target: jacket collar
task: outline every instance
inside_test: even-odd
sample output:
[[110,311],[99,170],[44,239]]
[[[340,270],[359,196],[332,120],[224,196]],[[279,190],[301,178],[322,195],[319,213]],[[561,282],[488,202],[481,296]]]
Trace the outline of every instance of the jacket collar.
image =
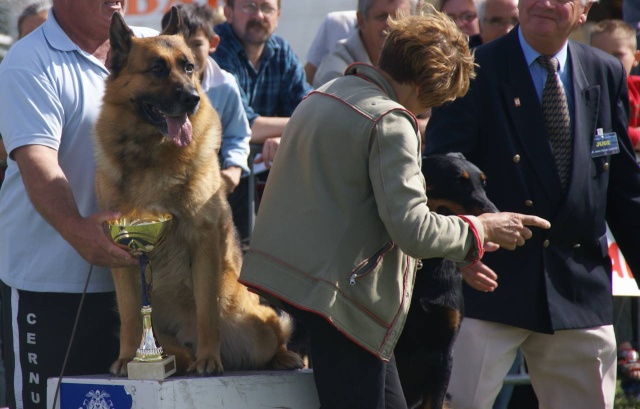
[[357,62],[350,65],[345,71],[345,75],[355,75],[369,81],[377,86],[394,101],[398,102],[398,98],[393,88],[379,69],[369,64]]

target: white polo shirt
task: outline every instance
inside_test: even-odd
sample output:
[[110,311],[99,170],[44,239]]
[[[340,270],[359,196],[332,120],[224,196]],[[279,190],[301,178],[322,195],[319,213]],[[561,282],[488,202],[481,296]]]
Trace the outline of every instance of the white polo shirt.
[[[64,32],[51,12],[44,24],[14,45],[0,65],[0,132],[8,152],[25,145],[42,145],[57,150],[59,162],[70,184],[80,213],[87,216],[97,212],[95,189],[95,167],[92,131],[101,106],[105,80],[110,72],[99,60],[78,48]],[[16,163],[10,158],[6,175],[0,193],[0,279],[10,286],[23,290],[45,292],[82,292],[90,266],[40,215],[29,200]],[[108,268],[95,267],[88,288],[90,292],[113,291],[113,285]],[[155,30],[131,27],[138,37],[158,35]]]

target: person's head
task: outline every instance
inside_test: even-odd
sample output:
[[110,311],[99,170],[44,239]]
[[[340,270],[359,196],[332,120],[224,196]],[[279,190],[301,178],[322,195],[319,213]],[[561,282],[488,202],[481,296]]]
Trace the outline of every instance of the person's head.
[[53,0],[53,12],[56,19],[62,28],[72,39],[75,43],[81,37],[89,37],[95,40],[97,38],[107,40],[109,37],[109,30],[113,14],[117,12],[124,16],[128,0],[120,0],[109,2],[102,0]]
[[487,43],[506,34],[514,28],[518,23],[518,0],[480,0],[477,2],[478,10],[478,18],[480,26],[480,33],[483,43]]
[[595,0],[519,0],[519,19],[521,32],[529,45],[536,51],[544,55],[554,55],[560,50],[576,27],[586,22],[588,12]]
[[608,19],[599,22],[592,27],[590,45],[600,49],[618,58],[622,63],[628,76],[634,67],[638,66],[640,57],[640,52],[637,48],[637,43],[636,34],[634,28],[622,20],[612,19]]
[[449,16],[456,24],[462,32],[470,36],[479,33],[479,25],[476,8],[474,0],[443,0],[440,4],[439,10]]
[[[200,77],[203,73],[209,54],[215,51],[219,43],[220,39],[214,30],[214,26],[223,20],[219,13],[207,4],[189,3],[175,5],[182,20],[182,33],[188,46],[193,52],[196,63],[196,72]],[[163,16],[161,22],[162,31],[168,26],[170,21],[171,11],[169,10]]]
[[412,11],[409,0],[359,0],[357,12],[357,24],[360,36],[366,49],[372,63],[376,64],[385,39],[388,26],[388,19],[390,16],[395,17],[397,13],[403,13],[407,16]]
[[26,7],[24,9],[18,18],[17,24],[18,32],[18,38],[22,38],[38,27],[47,19],[49,10],[51,7],[50,1],[46,0],[41,0],[30,4]]
[[389,22],[389,33],[382,49],[378,67],[399,84],[409,84],[416,87],[421,111],[438,106],[462,96],[468,91],[470,81],[475,75],[475,66],[473,56],[469,53],[468,39],[457,27],[453,21],[442,13],[433,10],[432,13],[393,19]]
[[274,32],[277,27],[279,17],[281,13],[280,4],[281,0],[227,0],[224,9],[224,13],[227,20],[238,38],[243,45],[250,45],[259,46],[264,45]]

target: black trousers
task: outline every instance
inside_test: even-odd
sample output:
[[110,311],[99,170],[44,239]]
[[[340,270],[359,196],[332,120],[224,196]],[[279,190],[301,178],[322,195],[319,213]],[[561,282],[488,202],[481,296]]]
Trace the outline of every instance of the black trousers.
[[310,354],[313,365],[314,378],[322,409],[407,409],[399,379],[394,357],[388,362],[384,362],[350,340],[319,315],[301,310],[289,305],[284,308],[298,321],[304,325],[310,338]]
[[[45,409],[47,401],[47,377],[59,377],[67,349],[81,296],[81,294],[55,293],[39,293],[12,289],[0,281],[2,339],[3,355],[5,362],[7,394],[7,402],[10,408]],[[115,292],[107,293],[91,293],[86,295],[69,358],[64,375],[88,375],[109,373],[109,367],[118,358],[119,346],[118,336],[119,319],[115,307]]]

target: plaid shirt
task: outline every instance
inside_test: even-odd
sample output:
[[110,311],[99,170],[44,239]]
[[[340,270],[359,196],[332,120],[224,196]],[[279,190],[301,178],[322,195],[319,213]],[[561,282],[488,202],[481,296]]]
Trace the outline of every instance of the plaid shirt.
[[283,39],[275,34],[271,36],[267,42],[260,58],[259,69],[256,71],[249,61],[246,53],[229,23],[224,23],[216,26],[215,30],[220,37],[220,43],[215,53],[211,54],[221,68],[231,73],[235,76],[240,87],[242,97],[248,120],[251,125],[257,116],[274,117],[272,116],[289,117],[299,103],[313,88],[307,83],[303,68],[289,44]]

